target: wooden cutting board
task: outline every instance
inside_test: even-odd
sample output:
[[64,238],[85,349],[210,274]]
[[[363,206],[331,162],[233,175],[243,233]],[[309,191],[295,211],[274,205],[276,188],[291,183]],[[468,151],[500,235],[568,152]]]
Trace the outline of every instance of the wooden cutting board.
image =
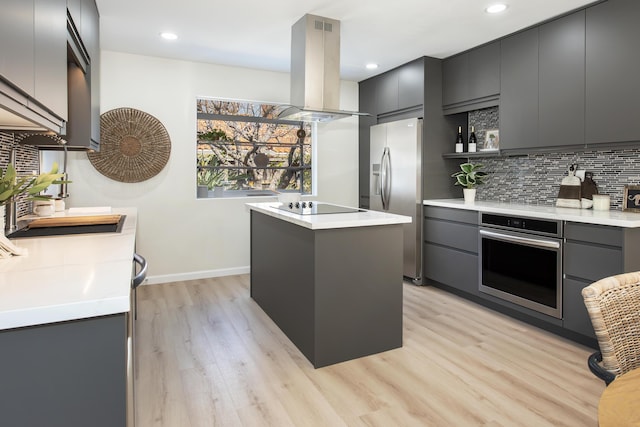
[[122,216],[118,214],[111,215],[76,216],[53,217],[47,218],[39,218],[29,222],[28,228],[54,227],[71,226],[90,225],[117,224]]

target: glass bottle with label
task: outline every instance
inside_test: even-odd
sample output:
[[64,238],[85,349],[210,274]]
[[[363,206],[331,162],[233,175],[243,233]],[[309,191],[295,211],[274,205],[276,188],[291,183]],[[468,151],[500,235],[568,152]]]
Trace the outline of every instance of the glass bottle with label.
[[468,152],[476,152],[477,150],[477,138],[476,138],[474,126],[472,126],[471,129],[471,133],[469,137],[468,146]]
[[462,153],[463,151],[463,140],[462,129],[460,125],[458,128],[458,132],[456,140],[455,148],[455,152],[458,153]]

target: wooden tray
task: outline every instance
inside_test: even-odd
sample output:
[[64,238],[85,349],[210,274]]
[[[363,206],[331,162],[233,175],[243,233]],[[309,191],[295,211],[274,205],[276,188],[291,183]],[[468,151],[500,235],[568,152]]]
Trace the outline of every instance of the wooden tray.
[[113,214],[111,215],[102,215],[80,216],[67,216],[61,217],[39,218],[31,221],[28,226],[30,228],[53,227],[75,226],[88,225],[93,225],[116,224],[120,221],[121,215],[117,214]]

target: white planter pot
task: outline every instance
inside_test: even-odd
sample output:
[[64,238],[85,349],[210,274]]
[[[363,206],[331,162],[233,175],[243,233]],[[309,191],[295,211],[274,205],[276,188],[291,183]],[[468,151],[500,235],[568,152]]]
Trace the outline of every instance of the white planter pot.
[[464,188],[463,191],[464,199],[465,203],[467,203],[471,204],[475,202],[476,192],[476,188],[472,189]]

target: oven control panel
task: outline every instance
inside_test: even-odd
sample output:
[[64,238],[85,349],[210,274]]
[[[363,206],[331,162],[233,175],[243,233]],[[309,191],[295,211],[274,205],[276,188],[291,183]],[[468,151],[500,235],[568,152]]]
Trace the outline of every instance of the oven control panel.
[[506,229],[511,229],[534,232],[557,237],[562,237],[562,227],[560,221],[550,220],[544,220],[531,218],[507,216],[501,215],[482,213],[481,225],[495,226]]

